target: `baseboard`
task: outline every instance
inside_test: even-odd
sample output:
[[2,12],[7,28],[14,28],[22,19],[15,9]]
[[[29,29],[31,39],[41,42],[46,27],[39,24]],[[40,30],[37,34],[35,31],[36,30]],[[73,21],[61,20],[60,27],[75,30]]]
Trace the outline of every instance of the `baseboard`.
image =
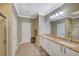
[[19,41],[18,46],[24,43],[25,42],[20,42]]
[[30,42],[19,42],[18,45],[19,46],[26,43],[32,43]]
[[16,56],[16,53],[19,47],[20,46],[17,46],[14,56]]
[[41,48],[46,52],[47,56],[50,56],[44,48],[40,45],[40,49]]

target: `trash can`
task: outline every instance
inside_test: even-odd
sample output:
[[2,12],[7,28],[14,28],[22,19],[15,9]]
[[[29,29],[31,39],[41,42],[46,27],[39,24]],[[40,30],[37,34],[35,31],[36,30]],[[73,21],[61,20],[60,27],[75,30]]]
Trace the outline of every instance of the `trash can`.
[[33,37],[31,39],[31,43],[35,43],[36,39],[37,38]]

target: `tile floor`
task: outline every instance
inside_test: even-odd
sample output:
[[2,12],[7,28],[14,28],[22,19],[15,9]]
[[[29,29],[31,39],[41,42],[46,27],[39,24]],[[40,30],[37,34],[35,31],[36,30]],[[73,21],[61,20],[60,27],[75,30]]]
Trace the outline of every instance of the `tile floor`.
[[48,54],[40,47],[33,43],[23,43],[25,44],[21,44],[18,48],[15,55],[18,56],[48,56]]

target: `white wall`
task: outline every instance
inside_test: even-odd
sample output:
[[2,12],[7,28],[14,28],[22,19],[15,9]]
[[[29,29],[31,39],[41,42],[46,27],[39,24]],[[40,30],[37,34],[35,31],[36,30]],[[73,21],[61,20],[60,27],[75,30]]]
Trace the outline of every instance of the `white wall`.
[[13,27],[12,25],[13,29],[12,27],[13,32],[12,36],[13,34],[13,42],[12,40],[13,44],[13,54],[14,56],[18,47],[17,40],[17,18],[18,20],[16,12],[14,8],[12,8],[12,21]]
[[50,34],[50,22],[48,18],[44,16],[39,15],[39,34]]

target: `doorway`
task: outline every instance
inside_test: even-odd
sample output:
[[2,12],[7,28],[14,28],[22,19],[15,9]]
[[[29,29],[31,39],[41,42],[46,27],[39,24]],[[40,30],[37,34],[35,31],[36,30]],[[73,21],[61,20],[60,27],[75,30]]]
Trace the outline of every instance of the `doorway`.
[[4,15],[3,17],[1,13],[0,16],[0,56],[5,56],[6,54],[6,22],[5,24],[6,20],[5,22],[6,18],[5,20]]
[[40,41],[39,40],[39,21],[38,17],[39,19],[38,15],[35,19],[31,19],[31,43],[36,43],[38,45]]
[[31,42],[31,23],[29,22],[22,22],[22,42],[25,43]]

